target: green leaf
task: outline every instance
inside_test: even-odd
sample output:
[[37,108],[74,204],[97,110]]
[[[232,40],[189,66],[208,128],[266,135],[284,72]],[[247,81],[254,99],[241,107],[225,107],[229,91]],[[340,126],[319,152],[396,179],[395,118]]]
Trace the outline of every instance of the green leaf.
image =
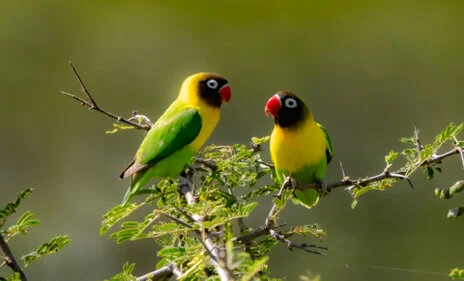
[[254,137],[252,138],[252,142],[256,144],[262,144],[268,142],[270,140],[270,136],[264,136],[266,137],[257,138],[259,137]]
[[67,235],[62,235],[64,236],[58,236],[51,239],[50,241],[39,246],[37,250],[23,256],[20,258],[24,261],[24,265],[26,268],[29,264],[46,255],[52,254],[63,248],[65,246],[71,242],[69,241],[71,241]]
[[156,237],[165,235],[169,234],[173,234],[184,233],[188,231],[191,231],[192,229],[174,222],[168,222],[164,223],[158,224],[152,227],[153,231],[151,232],[150,233],[150,237]]
[[464,279],[464,270],[462,269],[455,268],[453,269],[452,269],[449,275],[452,279]]
[[0,281],[21,281],[20,275],[19,273],[15,273],[11,275],[9,274],[8,274],[3,277],[0,276]]
[[404,138],[404,137],[400,139],[401,142],[409,145],[416,145],[416,139],[412,137],[408,138]]
[[387,169],[389,169],[392,165],[393,161],[397,158],[398,154],[398,153],[392,150],[391,150],[388,155],[385,156],[386,168]]
[[352,201],[351,208],[354,209],[355,209],[357,205],[359,202],[357,199],[355,199]]
[[136,278],[132,273],[135,268],[135,263],[130,264],[126,262],[123,266],[123,272],[120,273],[112,277],[110,280],[106,279],[104,280],[107,281],[136,281]]
[[7,217],[16,212],[16,211],[20,204],[22,200],[26,198],[33,190],[32,188],[26,188],[28,189],[23,190],[14,202],[8,203],[4,208],[0,210],[0,227],[1,227],[5,224]]
[[185,248],[179,247],[166,247],[162,249],[156,254],[160,257],[165,258],[165,257],[175,255],[180,256],[185,255],[186,251]]
[[102,227],[101,227],[99,232],[102,236],[106,234],[110,228],[114,226],[114,224],[130,215],[130,214],[144,204],[139,204],[131,203],[123,206],[122,205],[118,205],[114,207],[110,210],[104,215],[103,216]]
[[26,211],[18,220],[14,225],[10,226],[6,232],[5,239],[7,241],[13,237],[18,234],[23,234],[23,235],[27,233],[26,229],[30,226],[38,225],[41,223],[40,222],[31,211]]
[[[420,152],[414,152],[410,149],[403,150],[402,154],[405,155],[407,162],[401,171],[405,173],[405,176],[409,176],[416,170],[428,161],[432,159],[439,149],[446,143],[450,141],[454,143],[458,135],[464,127],[464,122],[457,126],[451,123],[442,131],[435,137],[433,143],[429,144],[423,145]],[[433,171],[425,167],[426,176],[430,179],[434,176]],[[415,150],[417,151],[417,147]]]
[[122,223],[121,227],[122,229],[110,235],[110,238],[116,239],[116,243],[120,244],[121,243],[130,240],[136,240],[145,239],[150,237],[148,233],[145,233],[145,231],[149,225],[151,225],[158,217],[159,219],[160,214],[156,213],[156,209],[155,211],[151,213],[146,216],[143,222],[129,221]]
[[225,224],[226,222],[234,220],[241,217],[248,217],[249,215],[258,204],[257,202],[252,202],[245,205],[234,206],[230,208],[219,208],[213,213],[215,217],[210,221],[204,221],[202,225],[206,228],[212,228],[221,225]]
[[305,236],[309,234],[315,237],[319,240],[323,240],[322,239],[324,235],[325,237],[326,233],[318,224],[314,223],[315,224],[298,226],[291,229],[290,233],[295,234],[297,234]]
[[248,272],[245,273],[240,280],[243,281],[248,281],[252,279],[266,264],[270,257],[266,256],[262,258],[254,261],[252,265],[248,268]]
[[136,129],[136,127],[128,125],[126,125],[118,123],[113,123],[113,128],[112,130],[108,130],[104,133],[109,134],[114,134],[120,131],[127,130],[131,130]]
[[246,194],[240,197],[240,200],[244,200],[245,201],[253,199],[267,195],[278,190],[278,188],[274,185],[265,185],[265,186],[255,189],[252,190]]
[[367,192],[373,190],[382,191],[388,188],[389,188],[395,183],[399,181],[399,179],[393,178],[389,178],[378,181],[375,181],[366,186],[358,186],[353,189],[353,195],[355,199]]

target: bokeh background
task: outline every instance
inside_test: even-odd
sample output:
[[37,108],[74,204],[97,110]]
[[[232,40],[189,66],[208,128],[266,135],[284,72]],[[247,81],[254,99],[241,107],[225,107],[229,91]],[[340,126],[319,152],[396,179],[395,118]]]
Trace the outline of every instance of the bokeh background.
[[[329,182],[341,178],[337,162],[342,160],[348,174],[354,177],[374,174],[383,170],[385,154],[391,149],[404,149],[398,138],[411,135],[415,125],[420,129],[423,142],[428,142],[450,122],[463,122],[464,65],[463,6],[461,1],[234,1],[20,1],[2,0],[0,4],[0,119],[2,131],[0,138],[0,207],[12,200],[24,187],[34,187],[35,191],[20,210],[32,209],[42,221],[42,226],[30,230],[28,237],[13,238],[10,245],[18,257],[55,235],[69,234],[73,242],[59,254],[42,259],[26,269],[30,280],[102,280],[119,272],[124,261],[137,262],[136,273],[141,274],[152,270],[157,260],[156,247],[152,241],[139,241],[118,246],[111,240],[98,234],[102,214],[121,200],[129,182],[118,180],[119,173],[131,159],[143,136],[142,132],[126,132],[115,135],[105,135],[105,130],[111,128],[112,120],[94,112],[88,112],[76,102],[59,94],[60,89],[79,94],[79,87],[66,63],[72,59],[97,101],[106,109],[127,116],[135,109],[155,120],[175,97],[181,82],[189,74],[200,71],[214,71],[224,74],[231,83],[233,94],[232,102],[222,108],[222,120],[208,143],[221,144],[248,143],[251,137],[269,135],[273,121],[265,116],[263,110],[266,101],[276,90],[287,89],[299,94],[312,108],[316,119],[327,127],[332,137],[336,156],[326,176]],[[461,241],[464,221],[445,219],[447,209],[459,204],[460,197],[450,202],[435,198],[432,188],[450,185],[463,176],[458,157],[452,157],[443,163],[444,173],[428,182],[420,171],[412,178],[417,191],[413,194],[407,184],[402,183],[385,192],[372,192],[362,197],[357,209],[351,210],[351,197],[341,189],[334,191],[312,210],[290,205],[281,218],[290,225],[318,222],[329,233],[324,242],[330,249],[328,257],[314,256],[301,251],[289,252],[284,245],[278,245],[271,255],[270,268],[273,274],[288,280],[299,280],[299,276],[308,272],[321,275],[324,280],[450,280],[446,275],[452,267],[463,266]],[[261,223],[269,205],[264,201],[255,217],[246,220],[250,227]],[[10,271],[0,267],[0,275]]]

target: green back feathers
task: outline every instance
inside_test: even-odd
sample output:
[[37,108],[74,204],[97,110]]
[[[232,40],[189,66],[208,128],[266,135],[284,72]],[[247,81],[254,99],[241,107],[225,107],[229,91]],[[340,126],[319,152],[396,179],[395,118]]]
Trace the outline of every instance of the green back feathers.
[[198,135],[201,129],[202,123],[199,112],[193,108],[187,108],[171,116],[166,120],[163,118],[159,120],[147,134],[145,139],[136,155],[136,159],[143,164],[146,164],[150,162],[156,162],[166,157],[192,142]]
[[154,165],[158,162],[191,143],[199,135],[202,125],[202,121],[199,112],[193,108],[186,108],[182,109],[177,112],[171,107],[175,113],[163,115],[153,126],[147,134],[136,154],[134,161],[123,172],[120,177],[124,178]]

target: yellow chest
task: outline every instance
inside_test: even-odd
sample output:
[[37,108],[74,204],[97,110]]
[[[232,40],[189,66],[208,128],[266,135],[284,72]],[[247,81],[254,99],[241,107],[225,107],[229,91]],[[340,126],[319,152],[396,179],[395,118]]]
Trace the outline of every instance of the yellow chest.
[[314,122],[309,122],[296,129],[284,129],[278,126],[275,126],[271,136],[270,145],[271,157],[277,169],[282,170],[286,170],[289,172],[296,172],[308,166],[315,166],[320,165],[321,161],[325,161],[327,145],[327,141],[324,133],[318,125]]
[[219,109],[208,107],[206,108],[198,108],[202,121],[202,125],[201,130],[199,134],[195,140],[189,145],[193,151],[197,152],[210,136],[212,132],[215,128],[220,118]]

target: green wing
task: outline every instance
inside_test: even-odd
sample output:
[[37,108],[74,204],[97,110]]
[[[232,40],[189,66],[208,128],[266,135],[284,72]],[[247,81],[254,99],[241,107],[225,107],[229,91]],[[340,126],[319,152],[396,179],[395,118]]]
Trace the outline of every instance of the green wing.
[[179,150],[193,141],[197,137],[200,132],[202,124],[199,112],[193,108],[187,108],[165,118],[161,117],[153,126],[147,134],[136,155],[136,160],[142,164],[146,164],[150,162],[157,162],[162,159]]
[[328,145],[325,152],[326,154],[327,160],[327,164],[329,164],[333,157],[333,150],[331,140],[329,135],[327,131],[321,124],[317,123],[317,124],[321,129],[324,132]]
[[200,132],[202,125],[201,117],[198,111],[193,108],[186,108],[175,112],[166,112],[152,127],[147,134],[137,152],[134,160],[123,172],[120,177],[124,178],[153,165],[189,144],[197,137]]

